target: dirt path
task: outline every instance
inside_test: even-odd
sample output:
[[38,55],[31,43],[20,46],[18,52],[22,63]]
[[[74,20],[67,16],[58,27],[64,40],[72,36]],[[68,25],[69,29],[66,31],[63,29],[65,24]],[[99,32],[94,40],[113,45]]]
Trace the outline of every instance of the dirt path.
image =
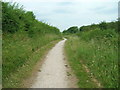
[[65,39],[61,41],[55,45],[56,46],[52,48],[47,55],[43,64],[41,68],[40,68],[35,81],[31,88],[68,88],[73,87],[75,86],[70,84],[72,84],[72,82],[68,74],[67,68],[68,68],[67,64],[66,63],[63,51],[64,44],[66,40],[67,39]]

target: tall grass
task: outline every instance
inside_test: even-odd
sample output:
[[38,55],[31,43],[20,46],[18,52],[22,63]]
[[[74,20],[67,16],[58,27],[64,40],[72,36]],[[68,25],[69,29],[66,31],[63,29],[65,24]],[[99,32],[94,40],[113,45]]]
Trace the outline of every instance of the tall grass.
[[78,50],[80,44],[79,39],[78,37],[74,36],[70,37],[69,37],[65,45],[65,52],[69,63],[71,67],[78,79],[78,87],[81,88],[96,88],[97,87],[91,80],[88,73],[86,72],[85,71],[82,65],[82,63],[80,63],[80,59],[81,60],[79,57]]
[[[35,52],[42,47],[43,47],[52,41],[54,41],[60,39],[59,36],[53,34],[52,36],[52,34],[48,34],[43,36],[44,35],[40,36],[37,36],[33,38],[30,38],[26,35],[27,34],[22,32],[21,35],[19,31],[18,33],[14,34],[15,35],[8,34],[5,36],[3,36],[3,53],[2,51],[3,57],[3,86],[6,87],[6,82],[13,74],[17,72],[18,69],[24,65],[26,65],[26,62],[30,62],[29,61],[30,56],[32,56],[34,52]],[[42,56],[39,56],[39,59],[36,60],[39,60],[40,58]],[[33,61],[37,61],[35,60],[33,59]]]
[[[86,84],[85,80],[89,75],[83,77],[86,77],[84,81],[82,78],[83,78],[80,73],[82,66],[77,67],[76,65],[79,63],[79,65],[81,60],[88,68],[89,68],[91,73],[101,84],[104,88],[117,88],[118,86],[118,35],[116,31],[114,30],[101,30],[97,29],[95,30],[85,31],[78,34],[78,37],[72,37],[68,40],[66,44],[66,48],[65,49],[68,56],[68,60],[73,63],[70,64],[73,65],[74,65],[74,68],[73,69],[77,74],[76,74],[79,79],[79,82],[84,82],[82,83]],[[83,84],[79,83],[79,86],[82,87],[83,87]],[[71,58],[74,58],[74,61],[72,62]],[[88,87],[87,85],[84,85],[84,87]],[[93,86],[91,85],[88,86],[91,87]],[[78,73],[80,75],[77,75]],[[80,80],[82,79],[83,81]],[[83,72],[85,72],[84,70]]]

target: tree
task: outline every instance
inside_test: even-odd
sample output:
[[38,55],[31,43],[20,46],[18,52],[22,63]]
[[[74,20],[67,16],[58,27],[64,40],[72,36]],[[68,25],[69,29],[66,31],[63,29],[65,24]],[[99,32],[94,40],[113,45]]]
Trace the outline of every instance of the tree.
[[107,23],[104,21],[100,23],[99,26],[101,30],[106,30],[107,28]]
[[71,34],[79,32],[78,31],[78,27],[76,26],[75,26],[68,28],[68,29],[63,31],[63,33],[71,33]]

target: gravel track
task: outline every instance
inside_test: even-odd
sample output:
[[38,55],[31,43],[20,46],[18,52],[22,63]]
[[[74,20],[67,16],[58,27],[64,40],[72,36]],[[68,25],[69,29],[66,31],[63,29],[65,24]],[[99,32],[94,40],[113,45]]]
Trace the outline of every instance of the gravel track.
[[67,69],[66,65],[67,65],[65,61],[64,52],[63,54],[63,49],[66,39],[63,40],[59,42],[51,49],[47,55],[43,64],[39,70],[39,71],[36,78],[34,83],[31,88],[70,88],[70,81],[67,75]]

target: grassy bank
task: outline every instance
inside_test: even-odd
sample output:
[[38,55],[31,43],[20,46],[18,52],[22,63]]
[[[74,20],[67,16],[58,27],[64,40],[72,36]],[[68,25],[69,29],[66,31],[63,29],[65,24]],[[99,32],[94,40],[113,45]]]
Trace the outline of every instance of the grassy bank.
[[[57,40],[56,40],[49,43],[41,47],[40,47],[34,51],[34,52],[30,54],[30,53],[26,51],[28,54],[29,55],[22,58],[27,58],[24,63],[20,66],[19,67],[20,68],[15,68],[14,71],[15,72],[8,73],[9,75],[9,77],[4,78],[3,81],[3,87],[6,88],[26,88],[23,82],[23,81],[31,76],[34,66],[35,67],[38,61],[39,63],[43,58],[49,49],[50,50],[57,42],[61,39]],[[12,64],[14,68],[15,67],[18,67],[19,64],[19,62],[15,62],[17,63],[15,64],[16,63]],[[7,67],[7,68],[12,66],[10,66],[10,65],[8,66]],[[11,63],[10,61],[9,63]],[[10,72],[10,70],[8,71]]]
[[[50,34],[40,37],[39,36],[34,38],[35,39],[27,37],[24,33],[24,36],[22,31],[22,34],[18,33],[18,36],[17,33],[13,35],[10,35],[3,37],[3,53],[2,51],[3,55],[3,87],[19,87],[19,85],[22,80],[25,76],[29,76],[26,74],[29,73],[37,62],[43,55],[45,51],[52,47],[53,45],[53,43],[49,43],[57,40],[61,40],[60,39],[57,35],[52,35]],[[26,68],[21,68],[22,67],[28,67]],[[20,71],[22,73],[19,73],[19,69]],[[46,45],[49,47],[45,47]],[[42,48],[43,46],[43,49],[40,48]],[[25,73],[24,70],[24,69],[25,69]],[[16,39],[13,39],[14,38]],[[28,63],[30,64],[27,64]]]
[[78,37],[69,37],[69,38],[66,43],[65,46],[65,50],[68,61],[70,65],[78,79],[78,84],[79,88],[93,88],[97,87],[91,80],[88,73],[85,71],[81,63],[80,62],[81,58],[80,60],[78,53],[78,48],[80,43],[77,41],[79,41]]
[[[95,29],[97,30],[84,31],[80,33],[73,37],[69,37],[68,41],[66,43],[65,49],[68,59],[69,62],[71,66],[79,80],[78,84],[80,88],[85,88],[98,87],[95,82],[92,81],[90,75],[91,77],[91,74],[100,82],[102,87],[105,88],[117,88],[118,86],[118,33],[114,30],[103,30]],[[86,65],[89,68],[90,72],[88,73],[82,68],[84,68],[82,64]]]

